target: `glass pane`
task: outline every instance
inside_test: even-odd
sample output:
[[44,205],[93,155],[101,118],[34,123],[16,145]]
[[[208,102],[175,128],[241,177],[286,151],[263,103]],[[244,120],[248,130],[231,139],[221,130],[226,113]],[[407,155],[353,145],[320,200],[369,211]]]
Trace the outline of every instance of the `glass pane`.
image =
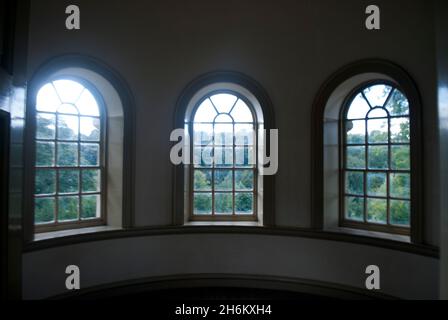
[[233,120],[229,115],[225,114],[219,114],[214,120],[215,123],[219,123],[224,124],[224,123],[231,124],[233,123]]
[[53,82],[59,96],[64,103],[74,103],[79,97],[81,93],[84,88],[81,84],[72,80],[58,80]]
[[36,136],[37,139],[54,139],[55,137],[55,115],[42,113],[37,113],[36,119],[37,123],[36,122],[37,127]]
[[255,133],[254,126],[250,124],[236,124],[235,127],[235,144],[238,145],[253,145],[255,137]]
[[232,170],[216,170],[214,173],[214,185],[215,191],[231,191],[233,188],[233,177]]
[[77,116],[73,116],[59,115],[58,118],[58,140],[77,140],[78,138],[78,131],[79,119]]
[[58,216],[58,220],[61,221],[77,220],[78,218],[79,204],[79,197],[77,196],[66,196],[62,197],[59,197],[58,202],[59,209]]
[[372,144],[384,143],[388,143],[388,120],[386,119],[378,119],[374,120],[369,120],[367,121],[368,131],[368,142]]
[[214,148],[215,155],[214,153],[215,166],[220,167],[226,167],[233,166],[233,148],[226,148],[216,147],[217,148]]
[[85,89],[76,103],[76,105],[78,108],[80,115],[92,116],[96,116],[99,117],[100,115],[99,108],[96,100],[89,90]]
[[99,141],[100,139],[100,119],[98,118],[86,117],[80,117],[80,134],[81,140],[86,141]]
[[38,224],[53,222],[55,218],[55,199],[53,198],[36,198],[35,201],[35,223]]
[[254,188],[254,171],[252,170],[235,170],[235,189],[239,191],[252,191]]
[[364,173],[360,172],[346,172],[346,193],[353,195],[364,195]]
[[364,98],[360,92],[355,98],[350,105],[347,115],[347,119],[361,119],[366,118],[367,114],[370,110],[370,108],[367,102]]
[[217,115],[217,112],[209,99],[205,99],[201,104],[195,113],[194,122],[207,122],[212,123]]
[[256,165],[255,160],[256,160],[255,149],[252,147],[236,147],[235,150],[235,165],[238,167],[252,167]]
[[78,193],[79,191],[79,171],[77,170],[59,170],[58,191],[60,193]]
[[197,145],[207,145],[211,143],[212,143],[213,131],[213,125],[211,124],[194,124],[194,144]]
[[55,144],[52,142],[36,142],[36,165],[39,166],[54,166],[55,150]]
[[78,164],[78,144],[76,143],[58,143],[58,155],[57,162],[58,166],[77,166]]
[[194,196],[194,214],[197,215],[211,215],[212,213],[212,194],[210,193],[195,193]]
[[210,98],[214,105],[220,113],[229,113],[234,105],[237,99],[237,97],[233,95],[229,94],[217,94],[215,95],[214,95]]
[[403,146],[392,146],[391,149],[391,165],[392,169],[397,170],[410,170],[410,147],[407,145]]
[[38,111],[55,112],[61,103],[57,94],[52,84],[48,83],[48,84],[44,85],[39,91],[37,95],[36,104],[36,108]]
[[87,196],[82,196],[81,201],[81,219],[85,219],[100,218],[101,216],[101,205],[100,196],[98,195],[85,195]]
[[395,173],[390,175],[390,196],[392,197],[409,199],[410,197],[410,180],[411,182],[410,174],[395,174]]
[[347,121],[346,124],[347,138],[346,136],[347,144],[365,144],[365,138],[366,130],[365,126],[366,122],[363,120],[359,120],[357,121]]
[[386,173],[368,173],[367,176],[367,194],[370,196],[377,196],[386,197],[387,195],[387,178]]
[[101,190],[100,183],[100,170],[96,169],[83,169],[82,172],[82,192],[98,192]]
[[345,215],[346,219],[356,221],[363,221],[364,219],[364,198],[358,197],[346,197],[345,200]]
[[194,173],[194,190],[197,191],[211,191],[212,189],[212,175],[211,177],[212,171],[210,170],[195,170]]
[[367,218],[368,222],[382,224],[386,224],[387,222],[387,200],[379,199],[374,199],[368,198],[367,201]]
[[409,143],[410,141],[410,125],[409,118],[392,118],[391,121],[391,140],[392,142],[401,143]]
[[377,118],[384,118],[388,117],[388,115],[385,109],[381,108],[375,108],[371,110],[368,115],[368,118],[372,119]]
[[409,201],[394,200],[390,200],[390,223],[395,225],[406,226],[410,226],[410,215],[411,205]]
[[347,151],[346,158],[347,156],[346,163],[347,168],[352,169],[365,169],[365,147],[347,147]]
[[36,171],[35,186],[35,194],[54,194],[56,191],[56,174],[55,170],[49,169],[37,169]]
[[388,147],[386,146],[369,146],[368,148],[369,152],[368,156],[369,168],[372,169],[388,169]]
[[409,113],[409,103],[407,99],[399,90],[395,89],[390,98],[386,106],[386,108],[392,116],[401,115],[408,115]]
[[213,162],[213,147],[195,147],[194,150],[194,155],[193,159],[195,167],[196,166],[204,167],[208,167],[212,166]]
[[231,113],[231,115],[233,118],[235,122],[246,123],[251,123],[254,121],[252,113],[247,105],[240,99],[239,99],[236,104]]
[[79,114],[78,110],[76,106],[72,104],[62,104],[58,107],[57,111],[58,113],[67,114],[77,115]]
[[385,84],[380,84],[378,85],[374,85],[369,87],[364,90],[364,93],[369,102],[372,107],[372,108],[377,107],[382,107],[385,103],[391,91],[392,87],[384,85]]
[[99,144],[86,144],[82,143],[80,151],[81,163],[82,166],[99,166]]
[[215,138],[214,142],[216,146],[224,146],[233,145],[233,125],[231,124],[216,124],[215,127]]
[[233,197],[232,193],[216,193],[215,196],[215,214],[220,215],[232,215],[233,213]]
[[236,193],[235,196],[235,214],[240,215],[252,215],[254,211],[254,197],[253,193]]

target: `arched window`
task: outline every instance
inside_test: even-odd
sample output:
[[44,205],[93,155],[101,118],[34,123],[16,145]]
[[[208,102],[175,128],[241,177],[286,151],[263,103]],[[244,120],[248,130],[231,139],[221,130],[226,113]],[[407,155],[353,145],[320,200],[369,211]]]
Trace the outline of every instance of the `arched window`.
[[106,115],[98,94],[93,87],[81,79],[67,78],[61,77],[48,82],[38,90],[35,108],[35,170],[34,199],[34,218],[36,230],[43,229],[75,227],[81,225],[94,225],[104,223],[105,192],[105,171],[106,163],[104,146],[105,142]]
[[257,138],[256,134],[257,124],[256,115],[251,104],[244,96],[232,91],[219,91],[208,93],[199,100],[192,114],[191,128],[192,142],[191,152],[193,161],[191,168],[192,191],[190,220],[257,220]]
[[343,226],[365,227],[382,231],[409,233],[411,214],[411,141],[409,103],[408,99],[398,87],[391,82],[381,81],[364,84],[350,95],[343,109],[343,114],[341,118],[342,138],[342,173],[340,178],[342,183],[341,216]]

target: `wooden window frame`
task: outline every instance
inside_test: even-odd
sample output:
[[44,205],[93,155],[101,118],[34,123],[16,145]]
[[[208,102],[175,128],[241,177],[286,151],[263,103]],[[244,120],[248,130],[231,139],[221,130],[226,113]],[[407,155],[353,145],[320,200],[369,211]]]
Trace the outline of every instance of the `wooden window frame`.
[[[194,161],[194,148],[196,145],[192,142],[190,148],[189,185],[189,221],[258,221],[258,212],[257,208],[258,192],[258,122],[256,114],[252,105],[249,100],[241,94],[236,91],[225,89],[211,91],[204,95],[195,106],[187,123],[190,137],[194,137],[194,124],[198,123],[193,121],[199,107],[205,100],[209,99],[219,115],[220,114],[213,102],[210,98],[218,94],[230,94],[237,98],[233,107],[235,106],[238,100],[242,100],[247,106],[251,112],[253,121],[249,123],[245,122],[232,122],[233,131],[232,138],[233,139],[232,146],[233,165],[230,167],[216,168],[213,163],[212,167],[200,168],[195,167]],[[249,124],[253,126],[254,133],[254,141],[252,147],[254,147],[255,163],[251,168],[239,168],[235,166],[235,148],[240,147],[235,142],[235,124]],[[194,214],[194,197],[195,193],[212,193],[212,210],[211,215],[200,215]],[[235,211],[235,193],[252,193],[253,197],[253,211],[251,215],[237,215]],[[237,191],[235,188],[235,172],[241,170],[252,170],[254,178],[252,192],[246,191]],[[224,170],[232,170],[232,191],[216,191],[214,184],[214,172]],[[232,215],[223,215],[225,214],[216,215],[215,210],[215,194],[222,193],[227,194],[232,193]],[[194,172],[197,170],[210,170],[212,179],[211,182],[211,191],[194,191]],[[206,124],[212,124],[214,134],[215,122]],[[215,146],[213,133],[213,151]],[[233,108],[228,113],[230,114]]]
[[[58,75],[58,76],[47,79],[40,87],[58,80],[71,80],[77,82],[92,94],[96,101],[99,109],[99,116],[85,116],[100,119],[100,138],[98,142],[82,141],[79,133],[77,139],[68,141],[62,140],[58,140],[57,131],[57,119],[59,114],[66,115],[62,113],[38,112],[34,104],[30,115],[33,120],[33,129],[32,146],[35,160],[36,142],[41,140],[36,138],[37,126],[37,113],[55,114],[56,120],[55,138],[47,140],[55,143],[55,163],[53,167],[41,166],[37,167],[34,161],[32,165],[32,178],[33,188],[35,185],[36,173],[37,169],[45,169],[56,171],[55,194],[49,195],[38,196],[33,192],[31,208],[32,208],[33,222],[35,215],[35,198],[53,198],[55,201],[55,222],[38,224],[34,223],[34,229],[35,233],[39,233],[81,228],[99,226],[107,224],[107,133],[107,109],[104,101],[100,93],[92,83],[80,77],[68,75]],[[78,192],[65,195],[63,196],[78,196],[78,219],[65,222],[58,222],[58,200],[59,196],[58,187],[58,180],[59,170],[70,169],[79,171],[79,177]],[[78,161],[77,166],[57,166],[57,143],[75,142],[79,145],[77,151]],[[81,218],[81,195],[100,195],[100,217],[83,220]],[[98,144],[100,149],[99,156],[99,165],[82,167],[80,163],[80,153],[81,143],[93,143]],[[82,171],[92,169],[100,170],[100,192],[82,193]],[[69,116],[78,116],[78,128],[80,128],[80,120],[83,115],[77,114],[78,115],[68,114]],[[40,89],[35,93],[37,94]]]
[[[402,89],[399,85],[389,80],[374,79],[363,83],[355,87],[349,94],[344,101],[341,109],[339,125],[339,144],[340,148],[339,171],[339,227],[345,227],[403,235],[410,235],[410,225],[406,227],[392,224],[390,222],[390,200],[402,200],[410,202],[412,211],[413,203],[412,186],[409,199],[396,198],[390,196],[390,180],[389,175],[395,173],[400,173],[409,174],[412,182],[413,178],[412,166],[407,170],[395,170],[391,169],[391,147],[397,145],[409,146],[410,150],[410,162],[412,165],[412,141],[411,106],[409,106],[409,114],[405,116],[391,116],[388,111],[386,117],[370,119],[387,119],[388,125],[388,139],[387,143],[373,144],[368,142],[368,113],[364,118],[356,119],[349,119],[355,121],[359,120],[366,122],[365,131],[365,140],[364,144],[352,144],[348,145],[346,140],[347,136],[346,132],[347,114],[353,101],[359,93],[361,93],[371,109],[371,111],[380,106],[372,106],[363,91],[368,88],[377,85],[386,85],[392,87],[391,91],[388,95],[386,100],[381,108],[386,106],[392,95],[394,90],[397,89],[407,98]],[[359,195],[351,195],[346,192],[346,172],[363,172],[363,193],[362,198],[364,199],[363,222],[347,219],[345,215],[345,197],[362,197]],[[391,119],[396,118],[408,118],[410,122],[410,134],[411,140],[407,143],[393,143],[391,140]],[[376,199],[387,200],[387,207],[386,224],[381,224],[367,221],[367,199]],[[388,169],[369,169],[368,164],[368,146],[388,146]],[[384,173],[386,176],[386,196],[371,196],[367,194],[367,174],[372,173]],[[346,167],[347,146],[356,146],[365,147],[365,169],[350,169]],[[409,218],[411,221],[411,213]]]

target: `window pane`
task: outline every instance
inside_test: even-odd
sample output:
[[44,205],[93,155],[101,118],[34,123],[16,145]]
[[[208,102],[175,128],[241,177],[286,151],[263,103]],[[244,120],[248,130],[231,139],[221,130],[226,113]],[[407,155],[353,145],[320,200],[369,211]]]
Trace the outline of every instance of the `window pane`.
[[253,190],[254,186],[254,171],[252,170],[236,170],[235,173],[235,189],[239,191],[249,191]]
[[232,215],[233,213],[233,197],[232,193],[216,193],[215,196],[215,214],[220,215]]
[[235,165],[238,167],[251,167],[256,165],[255,160],[256,159],[255,150],[253,147],[236,147],[235,150]]
[[253,125],[249,124],[236,124],[235,127],[235,144],[238,145],[253,145],[255,136],[255,131]]
[[54,194],[56,191],[56,175],[55,170],[49,169],[37,169],[36,171],[35,188],[35,194]]
[[214,134],[215,132],[215,141],[214,139],[215,146],[232,146],[233,144],[233,125],[231,124],[216,124]]
[[36,138],[39,139],[54,139],[55,137],[55,115],[42,113],[37,113],[36,119],[37,123],[37,127]]
[[52,142],[36,142],[36,165],[39,166],[54,166],[55,148],[55,144]]
[[233,148],[228,148],[216,147],[217,148],[214,148],[215,155],[214,153],[215,166],[218,167],[229,167],[233,166]]
[[386,110],[382,108],[373,108],[375,109],[371,109],[371,110],[368,114],[368,118],[372,119],[379,118],[384,118],[388,117],[388,114]]
[[390,98],[386,106],[387,109],[392,116],[403,115],[408,115],[409,113],[409,103],[405,96],[399,91],[400,90],[395,89]]
[[368,173],[367,176],[367,194],[370,196],[378,196],[387,197],[387,178],[386,173]]
[[99,144],[87,144],[83,143],[82,142],[80,151],[81,163],[82,166],[99,166]]
[[77,116],[73,116],[59,115],[58,118],[58,140],[77,140],[78,138],[79,119]]
[[211,191],[212,189],[212,185],[211,187],[212,181],[212,175],[211,177],[212,171],[210,170],[195,170],[194,173],[194,190],[197,191]]
[[391,174],[390,177],[390,196],[392,197],[409,199],[410,197],[410,174]]
[[385,104],[386,100],[392,89],[392,87],[384,85],[385,84],[382,84],[378,85],[374,85],[369,87],[364,90],[364,93],[369,102],[372,107],[372,108],[377,107],[381,107]]
[[94,169],[83,169],[82,172],[82,191],[85,192],[98,192],[101,190],[100,183],[100,170]]
[[84,88],[81,84],[75,81],[71,80],[67,80],[63,79],[65,80],[59,80],[53,81],[53,83],[56,89],[59,96],[64,103],[74,103],[79,97]]
[[389,121],[391,121],[391,142],[400,143],[409,143],[410,141],[410,125],[409,118],[393,118]]
[[368,112],[370,111],[370,108],[367,102],[364,98],[360,92],[355,98],[352,102],[349,108],[347,115],[347,119],[361,119],[366,117]]
[[367,121],[368,129],[368,142],[372,144],[384,143],[388,143],[388,120],[386,119],[378,119],[372,120],[372,119]]
[[198,123],[199,122],[207,122],[212,123],[214,119],[217,115],[217,112],[209,99],[205,99],[201,104],[195,113],[194,122]]
[[372,169],[388,169],[388,147],[386,146],[369,146],[368,148],[369,152],[368,156],[369,168]]
[[84,90],[79,99],[77,100],[76,105],[81,115],[92,116],[100,116],[99,108],[96,100],[89,90]]
[[365,138],[366,130],[365,126],[366,124],[365,120],[360,120],[356,121],[347,121],[346,124],[347,137],[346,138],[347,144],[365,144]]
[[212,194],[210,193],[195,193],[194,196],[194,214],[201,215],[211,215],[212,213]]
[[376,223],[381,224],[386,224],[387,222],[387,200],[380,199],[376,199],[368,198],[367,201],[367,218],[368,222]]
[[214,185],[215,191],[231,191],[233,188],[233,177],[232,170],[216,170],[214,173]]
[[194,155],[193,159],[195,167],[196,166],[204,167],[208,167],[212,166],[213,162],[213,147],[195,147],[194,150]]
[[81,212],[81,217],[82,219],[86,219],[99,218],[101,215],[101,205],[100,196],[98,195],[85,195],[87,196],[82,196],[81,201],[82,205]]
[[254,197],[253,193],[236,193],[235,196],[235,214],[240,215],[252,215],[254,211]]
[[194,124],[194,144],[197,145],[207,145],[211,143],[212,143],[213,131],[213,125],[211,124]]
[[79,171],[77,170],[59,170],[59,181],[58,183],[59,193],[78,193],[79,191]]
[[392,169],[399,170],[410,170],[410,147],[407,145],[403,146],[392,146],[391,149],[391,165]]
[[59,209],[58,216],[58,220],[61,221],[77,220],[78,218],[79,204],[79,198],[76,196],[65,196],[63,197],[59,197],[59,201],[58,203]]
[[365,147],[347,147],[347,152],[346,157],[347,155],[346,164],[347,168],[352,169],[365,169]]
[[53,198],[36,198],[35,201],[35,224],[49,223],[54,221],[55,217],[55,199]]
[[62,104],[58,107],[57,112],[63,114],[68,114],[77,115],[79,114],[78,110],[74,104]]
[[36,104],[36,108],[38,111],[55,112],[56,112],[57,108],[61,103],[57,94],[52,84],[48,83],[48,84],[44,85],[39,91],[37,95]]
[[240,99],[239,99],[236,104],[231,113],[231,115],[233,118],[235,122],[250,123],[254,121],[252,113],[247,105]]
[[81,140],[86,141],[99,141],[100,139],[100,119],[98,118],[86,117],[81,117],[80,120],[80,136]]
[[78,164],[78,144],[76,143],[58,143],[58,166],[77,166]]
[[346,197],[345,200],[345,215],[346,219],[356,221],[363,221],[364,219],[364,198],[358,197]]
[[391,219],[390,223],[395,225],[408,226],[410,225],[410,210],[411,206],[409,201],[391,200],[390,203],[390,215],[391,215],[390,219]]
[[233,95],[229,94],[217,94],[215,95],[214,95],[210,98],[214,105],[220,113],[229,113],[234,105],[237,99],[237,97]]
[[348,194],[357,195],[364,195],[364,173],[360,172],[346,172],[346,191]]

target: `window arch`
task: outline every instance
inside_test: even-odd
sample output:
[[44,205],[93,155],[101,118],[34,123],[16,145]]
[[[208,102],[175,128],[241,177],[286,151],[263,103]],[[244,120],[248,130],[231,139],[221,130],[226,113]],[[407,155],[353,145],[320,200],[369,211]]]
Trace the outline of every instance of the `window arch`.
[[[236,222],[245,225],[258,225],[271,226],[275,225],[274,216],[274,184],[275,176],[262,176],[263,167],[259,162],[261,153],[270,149],[269,134],[263,135],[264,130],[275,129],[274,115],[269,97],[260,84],[244,74],[228,71],[218,71],[205,74],[192,81],[182,92],[177,102],[175,118],[175,128],[184,128],[188,145],[190,162],[175,166],[173,190],[174,200],[174,208],[173,224],[180,225],[194,221],[198,224],[208,224],[212,222]],[[194,214],[194,194],[202,195],[204,207]],[[207,189],[202,192],[194,184],[195,173]],[[198,154],[193,148],[205,149]],[[203,128],[194,132],[195,125]],[[215,153],[217,157],[216,164],[213,162]],[[206,166],[200,166],[203,159]],[[249,128],[253,128],[253,133],[249,132]]]
[[341,124],[342,132],[341,150],[342,158],[341,169],[341,209],[340,218],[343,226],[363,227],[376,230],[408,234],[411,220],[411,137],[409,107],[409,102],[407,98],[394,83],[387,81],[377,81],[364,84],[353,92],[349,97],[342,110]]
[[92,85],[81,79],[70,77],[61,77],[52,80],[43,85],[38,91],[36,99],[35,161],[34,216],[36,230],[53,227],[68,227],[78,225],[89,225],[100,224],[104,223],[106,165],[105,152],[105,139],[106,115],[99,94]]
[[193,142],[191,151],[193,162],[191,169],[192,191],[193,191],[190,218],[194,220],[210,219],[219,220],[244,220],[257,219],[257,144],[256,130],[257,124],[255,113],[246,98],[236,92],[228,91],[210,92],[201,99],[193,113],[191,132]]
[[423,238],[422,194],[421,101],[417,87],[407,72],[400,67],[388,61],[373,59],[353,63],[342,68],[330,77],[320,88],[313,105],[313,139],[312,144],[313,160],[312,223],[314,228],[326,230],[422,244]]

